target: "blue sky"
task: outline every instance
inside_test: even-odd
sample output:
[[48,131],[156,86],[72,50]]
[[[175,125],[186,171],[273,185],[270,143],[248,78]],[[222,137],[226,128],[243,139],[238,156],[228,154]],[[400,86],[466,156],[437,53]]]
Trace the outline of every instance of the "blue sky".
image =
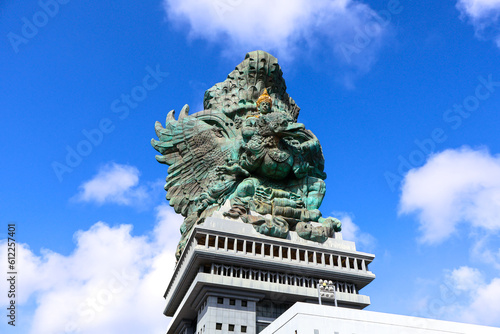
[[[90,3],[65,0],[36,1],[3,1],[0,5],[0,49],[2,128],[2,153],[0,251],[5,272],[7,223],[16,223],[18,250],[18,314],[16,327],[7,326],[4,316],[0,328],[10,333],[127,333],[164,331],[169,321],[162,315],[164,290],[173,266],[181,219],[167,206],[162,187],[167,170],[154,159],[155,152],[148,142],[154,135],[154,121],[164,121],[168,111],[189,104],[193,113],[202,109],[203,92],[226,77],[250,50],[264,49],[279,58],[290,95],[302,109],[299,118],[321,141],[326,161],[327,189],[321,212],[343,218],[344,238],[356,241],[358,250],[377,254],[371,268],[378,278],[361,292],[372,297],[368,310],[500,326],[500,140],[498,129],[500,122],[500,0],[409,1],[299,0],[288,1],[204,0]],[[0,306],[5,310],[8,300],[2,291]],[[6,291],[5,281],[1,279],[0,289]]]

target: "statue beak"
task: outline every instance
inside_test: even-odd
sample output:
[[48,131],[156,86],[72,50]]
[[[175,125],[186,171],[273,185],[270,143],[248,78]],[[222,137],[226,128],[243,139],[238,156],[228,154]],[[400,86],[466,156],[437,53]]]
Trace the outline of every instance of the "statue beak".
[[301,134],[297,133],[298,130],[304,130],[305,128],[304,124],[300,123],[292,123],[287,126],[287,128],[280,134],[283,136],[296,136]]
[[300,123],[293,123],[289,124],[286,130],[287,131],[292,131],[301,130],[305,129],[305,128],[304,124]]

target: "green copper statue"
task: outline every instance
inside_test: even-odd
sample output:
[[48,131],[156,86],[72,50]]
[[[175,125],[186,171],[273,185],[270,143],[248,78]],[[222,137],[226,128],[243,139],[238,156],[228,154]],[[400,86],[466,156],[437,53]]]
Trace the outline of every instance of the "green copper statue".
[[189,106],[185,105],[181,110],[179,118],[175,121],[173,109],[167,116],[165,128],[158,121],[154,127],[159,140],[152,139],[151,144],[160,154],[155,157],[161,163],[169,165],[165,188],[170,205],[186,218],[181,227],[182,237],[175,254],[179,258],[194,226],[218,212],[228,219],[240,220],[251,225],[260,233],[275,237],[286,238],[289,231],[296,231],[301,238],[323,243],[342,227],[340,221],[334,218],[323,218],[319,209],[326,190],[325,186],[324,159],[319,141],[314,134],[297,121],[299,109],[292,98],[288,96],[281,69],[276,58],[263,51],[254,51],[247,54],[244,61],[231,72],[225,81],[217,84],[205,92],[203,111],[188,116]]

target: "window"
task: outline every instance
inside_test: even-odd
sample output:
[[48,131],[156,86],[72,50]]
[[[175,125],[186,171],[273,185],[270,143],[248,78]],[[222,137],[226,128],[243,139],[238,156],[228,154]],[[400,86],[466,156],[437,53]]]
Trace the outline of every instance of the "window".
[[316,263],[321,264],[322,264],[322,253],[318,253],[320,252],[316,253]]
[[229,324],[228,329],[230,332],[234,332],[235,325],[233,324]]
[[247,333],[247,326],[243,326],[242,324],[241,329],[241,333]]
[[258,301],[256,312],[257,316],[269,318],[273,318],[275,319],[285,312],[285,311],[292,305],[287,303],[282,304],[276,303],[269,300],[263,300],[259,302]]
[[305,251],[303,250],[299,250],[299,261],[305,261]]
[[263,323],[257,322],[256,327],[256,332],[259,333],[265,329],[269,324],[267,323]]
[[197,236],[196,237],[197,243],[200,245],[205,245],[206,241],[206,235],[202,234]]
[[264,300],[257,303],[257,316],[268,317],[272,317],[272,302],[268,300]]
[[216,330],[222,330],[222,323],[216,323]]
[[286,259],[287,257],[288,259],[288,248],[286,247],[282,247],[282,257]]
[[234,250],[235,239],[229,238],[228,239],[228,249],[230,250]]
[[273,256],[275,257],[279,257],[280,250],[279,246],[274,245],[273,248]]
[[313,263],[314,253],[313,251],[306,251],[307,255],[307,259],[308,263]]
[[267,244],[264,244],[264,255],[266,256],[270,256],[271,252],[271,245]]
[[235,299],[230,299],[229,302],[230,305],[235,305]]
[[247,307],[247,301],[246,300],[242,300],[241,302],[241,306],[243,307]]
[[217,304],[223,304],[223,298],[222,297],[218,297],[217,300]]
[[208,246],[211,247],[215,247],[215,244],[216,240],[215,236],[209,236]]
[[346,268],[347,268],[347,258],[345,257],[341,257],[341,267]]
[[222,249],[226,248],[225,247],[225,244],[226,238],[224,237],[219,237],[218,242],[217,248]]
[[253,242],[249,241],[246,241],[247,245],[246,250],[247,253],[252,253],[253,249]]

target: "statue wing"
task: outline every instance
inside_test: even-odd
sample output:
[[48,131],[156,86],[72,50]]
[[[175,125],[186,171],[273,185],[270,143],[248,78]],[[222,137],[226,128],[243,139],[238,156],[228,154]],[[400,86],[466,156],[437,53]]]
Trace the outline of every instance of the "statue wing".
[[161,163],[169,165],[165,188],[167,192],[166,198],[174,208],[176,212],[186,217],[196,209],[196,200],[200,194],[207,191],[209,184],[216,179],[216,167],[225,165],[230,158],[235,142],[233,136],[225,131],[222,126],[217,126],[218,122],[212,121],[210,125],[204,120],[196,115],[188,116],[189,106],[185,104],[177,121],[174,117],[174,109],[168,114],[165,127],[156,121],[155,128],[159,140],[151,140],[152,146],[162,155],[157,155],[156,159]]

